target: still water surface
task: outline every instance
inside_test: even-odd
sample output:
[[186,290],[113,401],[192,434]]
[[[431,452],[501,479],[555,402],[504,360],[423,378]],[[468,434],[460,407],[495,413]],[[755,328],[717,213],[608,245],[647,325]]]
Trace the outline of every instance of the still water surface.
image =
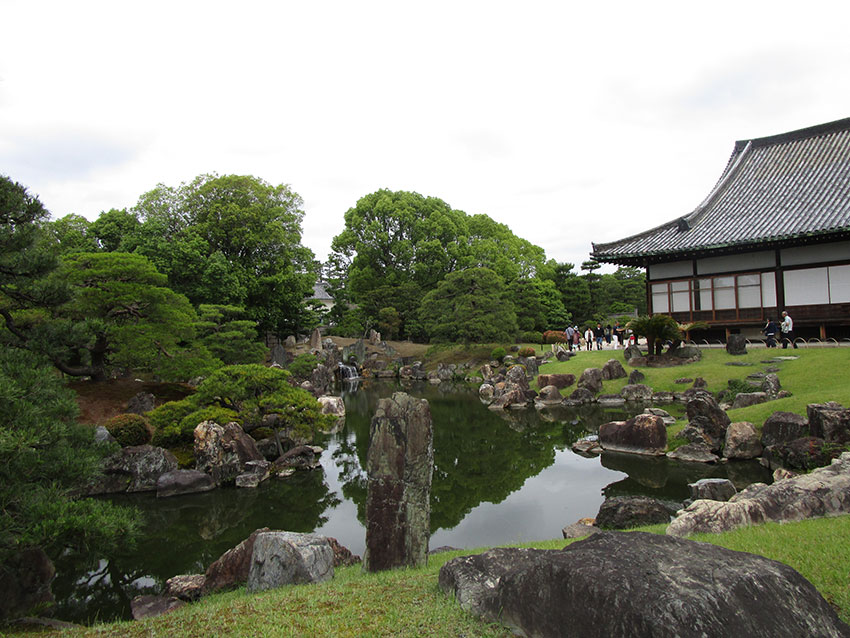
[[591,407],[545,411],[491,411],[481,404],[475,391],[462,386],[415,384],[402,387],[394,383],[380,382],[343,392],[347,413],[345,428],[325,440],[320,470],[299,473],[288,479],[267,481],[256,489],[225,488],[202,494],[160,499],[149,493],[113,497],[114,502],[138,506],[145,519],[144,536],[135,548],[110,557],[69,557],[57,563],[58,575],[53,587],[59,603],[58,618],[80,622],[129,617],[129,600],[142,593],[160,593],[166,579],[178,574],[202,573],[211,562],[260,527],[331,535],[356,554],[362,554],[365,546],[366,458],[370,421],[379,399],[400,390],[429,400],[434,426],[435,466],[431,499],[431,547],[471,548],[561,537],[561,528],[583,517],[594,517],[606,496],[645,494],[676,504],[688,497],[688,483],[704,477],[730,477],[739,488],[757,480],[769,480],[767,472],[755,463],[714,465],[687,464],[633,455],[609,454],[589,459],[571,452],[571,443],[596,431],[601,422],[625,419],[643,407],[606,409]]

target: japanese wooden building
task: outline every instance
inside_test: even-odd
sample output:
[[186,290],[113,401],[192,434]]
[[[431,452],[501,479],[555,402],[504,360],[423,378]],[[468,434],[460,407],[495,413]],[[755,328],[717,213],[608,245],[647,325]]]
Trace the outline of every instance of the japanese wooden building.
[[592,256],[600,262],[646,267],[648,307],[652,313],[670,314],[679,322],[706,321],[717,331],[757,333],[768,318],[777,319],[784,309],[793,317],[797,334],[806,337],[850,337],[850,118],[787,133],[737,142],[722,175],[707,197],[693,212],[652,229],[615,242],[593,245]]

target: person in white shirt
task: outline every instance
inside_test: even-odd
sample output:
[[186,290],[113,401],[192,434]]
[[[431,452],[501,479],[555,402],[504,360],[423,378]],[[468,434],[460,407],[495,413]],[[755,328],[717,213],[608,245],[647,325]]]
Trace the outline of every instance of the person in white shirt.
[[592,329],[588,327],[584,335],[586,343],[586,348],[589,352],[592,348],[592,346],[594,339],[594,333]]
[[796,350],[798,347],[794,340],[793,321],[786,311],[782,311],[782,320],[780,328],[782,335],[782,341],[783,349],[787,349],[788,342],[790,342]]

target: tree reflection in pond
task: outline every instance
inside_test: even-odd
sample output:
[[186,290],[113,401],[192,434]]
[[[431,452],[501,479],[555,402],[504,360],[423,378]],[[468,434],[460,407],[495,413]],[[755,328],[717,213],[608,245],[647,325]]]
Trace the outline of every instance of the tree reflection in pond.
[[58,574],[53,589],[59,601],[58,618],[81,622],[129,616],[129,600],[141,593],[159,593],[166,579],[178,574],[203,572],[212,561],[260,527],[332,535],[352,551],[361,555],[365,545],[366,461],[370,423],[379,399],[400,390],[429,400],[434,424],[435,469],[432,485],[431,546],[450,545],[469,548],[559,537],[562,528],[582,517],[595,515],[605,495],[644,494],[678,502],[688,497],[687,483],[708,476],[730,476],[739,488],[754,480],[769,480],[769,475],[755,463],[731,463],[720,465],[682,464],[634,455],[603,455],[602,459],[581,457],[569,448],[579,438],[596,432],[601,423],[628,418],[643,406],[603,409],[593,406],[517,411],[491,411],[481,404],[474,388],[416,383],[363,382],[357,390],[343,393],[347,412],[345,428],[327,439],[321,470],[301,472],[286,480],[269,480],[256,489],[219,489],[208,493],[157,499],[151,493],[112,497],[119,503],[139,506],[146,519],[145,535],[137,547],[109,558],[66,556],[57,565]]

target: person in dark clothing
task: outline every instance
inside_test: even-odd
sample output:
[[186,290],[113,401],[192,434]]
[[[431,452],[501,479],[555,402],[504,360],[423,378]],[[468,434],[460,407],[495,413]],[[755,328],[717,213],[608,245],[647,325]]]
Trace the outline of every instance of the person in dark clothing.
[[778,329],[776,323],[769,317],[765,326],[762,331],[765,335],[766,339],[766,344],[769,349],[777,346],[775,338]]

